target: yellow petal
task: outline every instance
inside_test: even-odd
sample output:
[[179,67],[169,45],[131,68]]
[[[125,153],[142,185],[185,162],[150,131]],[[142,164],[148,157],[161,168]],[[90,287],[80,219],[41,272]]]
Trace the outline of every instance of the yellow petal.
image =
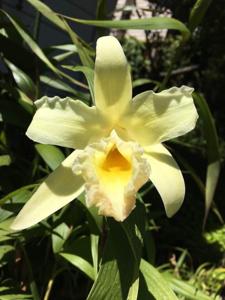
[[124,110],[131,99],[132,95],[132,86],[129,66],[121,46],[117,39],[112,36],[106,36],[98,39],[97,41],[94,83],[95,103],[98,109],[108,114],[108,118],[115,118],[119,116]]
[[67,157],[63,162],[40,186],[30,199],[25,205],[19,213],[11,226],[11,228],[15,230],[19,230],[24,229],[33,225],[39,222],[50,215],[70,202],[82,193],[84,189],[84,182],[81,176],[75,175],[72,171],[72,165],[77,155],[77,151],[75,151]]
[[169,152],[162,144],[158,144],[145,148],[145,156],[148,161],[150,165],[151,170],[150,179],[153,183],[160,195],[164,204],[167,216],[170,217],[174,215],[178,211],[182,204],[184,199],[185,191],[185,186],[182,174],[179,167]]
[[191,95],[193,91],[193,89],[183,85],[181,88],[174,87],[159,93],[155,93],[150,91],[145,92],[138,95],[134,98],[129,109],[121,120],[120,125],[123,130],[129,138],[139,142],[142,145],[147,145],[156,144],[182,135],[188,132],[194,128],[198,117],[198,115]]
[[84,178],[85,181],[86,199],[88,206],[95,205],[99,208],[99,214],[112,217],[118,221],[123,221],[130,213],[135,206],[135,198],[137,190],[149,179],[149,167],[147,162],[143,157],[143,151],[136,143],[130,142],[125,142],[118,138],[115,132],[112,132],[109,138],[103,139],[98,143],[90,145],[83,150],[80,150],[74,165],[75,170],[80,172]]
[[37,110],[29,127],[26,133],[28,137],[37,142],[45,144],[51,144],[73,148],[83,148],[89,143],[98,139],[108,134],[108,122],[96,109],[96,107],[89,107],[80,101],[78,100],[73,100],[69,98],[60,99],[59,97],[47,98],[49,97],[44,97],[35,103],[37,106]]

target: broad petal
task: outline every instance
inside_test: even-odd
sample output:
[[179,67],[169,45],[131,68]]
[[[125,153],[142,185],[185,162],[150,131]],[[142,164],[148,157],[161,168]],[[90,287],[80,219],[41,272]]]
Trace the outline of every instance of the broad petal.
[[96,109],[96,107],[89,107],[80,101],[68,98],[61,99],[58,97],[48,98],[46,96],[35,102],[37,110],[29,127],[26,133],[28,137],[37,142],[45,144],[52,144],[72,148],[83,148],[89,143],[97,140],[103,136],[108,134],[108,122]]
[[142,146],[161,143],[162,142],[182,135],[192,130],[195,126],[198,116],[191,94],[192,94],[193,89],[183,85],[181,88],[174,87],[156,94],[152,91],[148,91],[135,96],[129,109],[121,120],[121,127],[124,128],[129,138],[139,142]]
[[97,43],[95,68],[94,81],[95,103],[98,109],[107,113],[109,117],[113,118],[118,117],[118,114],[123,112],[126,107],[132,96],[132,86],[129,66],[121,46],[117,39],[112,36],[106,36],[98,39]]
[[50,215],[58,210],[70,202],[82,193],[84,189],[84,182],[81,176],[75,175],[72,171],[72,165],[77,155],[77,151],[75,151],[67,157],[63,162],[40,186],[30,199],[25,205],[19,213],[11,226],[12,229],[17,230],[21,230],[31,226],[39,222]]
[[185,192],[185,186],[183,177],[179,167],[168,150],[161,144],[160,144],[145,148],[145,156],[148,161],[150,165],[151,170],[150,179],[156,188],[159,193],[161,197],[168,217],[172,217],[179,209],[183,203]]

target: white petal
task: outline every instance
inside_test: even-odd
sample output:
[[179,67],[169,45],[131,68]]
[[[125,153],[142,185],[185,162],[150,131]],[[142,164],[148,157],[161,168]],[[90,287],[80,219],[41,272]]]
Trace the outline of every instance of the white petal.
[[162,144],[158,144],[145,148],[145,155],[150,165],[151,170],[150,179],[153,183],[160,195],[164,204],[167,215],[169,217],[173,216],[177,212],[181,206],[183,202],[185,193],[185,186],[183,177],[181,171],[179,167],[169,152]]
[[129,138],[139,142],[142,145],[146,145],[157,144],[162,142],[182,135],[188,132],[194,128],[198,117],[198,115],[191,95],[194,89],[184,86],[180,88],[174,87],[170,89],[157,93],[150,91],[145,92],[138,95],[133,99],[132,104],[121,120],[120,125]]
[[59,167],[52,173],[49,176],[40,186],[30,199],[25,205],[19,213],[11,226],[11,228],[15,230],[19,230],[24,229],[33,225],[39,222],[64,206],[80,195],[84,189],[84,182],[81,176],[75,175],[72,171],[71,167],[77,155],[75,150],[71,155],[67,157]]
[[95,68],[94,81],[95,103],[98,109],[108,114],[108,118],[118,118],[119,114],[121,114],[127,106],[132,97],[132,86],[129,66],[121,46],[117,39],[111,36],[100,37],[97,41],[96,56]]
[[57,97],[50,98],[44,97],[34,103],[37,105],[37,110],[29,127],[26,133],[28,137],[37,142],[45,144],[51,144],[73,148],[83,148],[89,143],[98,139],[108,134],[108,122],[96,109],[96,107],[89,107],[80,101],[68,98],[61,99]]

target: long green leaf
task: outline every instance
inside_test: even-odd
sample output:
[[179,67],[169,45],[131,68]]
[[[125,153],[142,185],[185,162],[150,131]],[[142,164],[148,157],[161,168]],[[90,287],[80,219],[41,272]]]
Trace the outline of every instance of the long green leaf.
[[50,76],[41,75],[40,77],[40,81],[45,84],[58,90],[66,92],[71,94],[77,96],[77,92],[71,87],[66,83],[65,82],[60,80],[61,79],[54,78],[48,77]]
[[38,0],[27,0],[32,6],[40,12],[48,19],[58,27],[62,29],[62,30],[66,30],[66,28],[65,24],[62,20],[52,9],[42,2]]
[[220,172],[220,155],[218,138],[217,131],[215,125],[214,120],[208,105],[204,97],[198,93],[194,93],[193,95],[195,102],[199,109],[199,115],[203,122],[204,133],[207,145],[207,156],[208,162],[206,178],[205,195],[205,213],[203,225],[204,226],[212,203],[216,188]]
[[70,27],[66,21],[64,21],[65,23],[66,29],[68,33],[69,34],[72,41],[77,48],[78,54],[83,65],[89,67],[93,69],[94,65],[94,62],[90,54],[89,50],[85,47],[83,45],[80,41],[78,36]]
[[35,147],[36,149],[39,154],[51,169],[54,170],[60,165],[65,158],[65,157],[61,150],[55,146],[51,145],[40,144],[36,144]]
[[[176,278],[171,274],[167,272],[161,274],[163,275],[163,276],[169,284],[174,291],[178,294],[184,297],[189,300],[212,300],[212,298],[212,297],[205,295],[204,293],[197,289],[189,283],[178,279]],[[214,299],[216,300],[218,298],[213,298]]]
[[31,300],[33,299],[31,295],[25,294],[20,294],[18,293],[13,289],[7,286],[1,286],[0,289],[0,299],[3,300]]
[[63,67],[72,71],[77,72],[82,72],[85,76],[88,83],[88,84],[93,101],[94,104],[94,73],[93,69],[90,68],[86,66],[78,66],[74,67],[74,66],[63,65]]
[[72,30],[68,24],[63,20],[49,7],[45,4],[38,0],[26,0],[46,17],[49,21],[53,23],[57,26],[63,30],[68,32],[74,44],[77,48],[78,53],[81,60],[82,64],[86,66],[93,67],[94,63],[90,56],[90,51],[88,51],[86,43],[82,41],[78,35],[73,31]]
[[154,296],[156,300],[178,300],[178,299],[170,287],[166,279],[160,274],[158,270],[151,265],[146,261],[142,259],[140,265],[140,269],[143,275],[147,286],[150,293]]
[[16,66],[11,62],[9,60],[5,59],[5,62],[12,72],[14,79],[16,83],[22,92],[23,92],[29,97],[34,99],[36,94],[36,87],[32,79],[23,71]]
[[86,25],[90,25],[99,27],[112,28],[123,29],[128,30],[126,29],[147,30],[148,30],[171,29],[180,31],[183,36],[185,40],[189,38],[190,34],[190,32],[186,26],[183,23],[176,19],[167,17],[155,17],[142,19],[126,20],[87,20],[79,19],[65,16],[63,17],[72,21]]
[[94,271],[94,269],[90,263],[83,258],[77,255],[72,254],[68,253],[61,253],[59,254],[63,257],[73,265],[79,269],[87,275],[90,279],[94,280],[95,276]]
[[209,7],[212,2],[212,0],[196,0],[196,1],[190,13],[189,20],[189,27],[192,32],[199,24],[200,24],[206,13]]
[[28,190],[33,189],[39,186],[38,182],[33,184],[27,185],[20,188],[8,194],[2,198],[0,200],[0,206],[2,206],[7,201],[10,199],[11,199],[17,195],[24,191],[30,191]]
[[114,220],[109,219],[108,221],[109,229],[108,236],[105,247],[101,266],[96,280],[88,296],[87,300],[109,300],[113,299],[120,300],[125,300],[129,299],[135,300],[137,299],[139,284],[139,267],[141,255],[142,241],[140,236],[144,227],[145,217],[142,213],[142,205],[140,206],[137,202],[137,207],[127,219],[122,223],[115,222]]
[[2,10],[0,10],[0,12],[6,16],[23,39],[26,43],[37,56],[51,69],[54,73],[59,74],[59,71],[50,61],[39,46],[38,45],[24,29],[18,24],[14,18],[4,11]]

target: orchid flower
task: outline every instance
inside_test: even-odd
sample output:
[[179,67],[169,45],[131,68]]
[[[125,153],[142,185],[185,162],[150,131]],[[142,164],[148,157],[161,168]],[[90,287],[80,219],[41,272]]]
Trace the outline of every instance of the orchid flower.
[[135,207],[135,196],[140,187],[149,180],[153,183],[161,197],[168,217],[176,213],[183,201],[185,192],[185,187],[182,174],[177,164],[170,153],[162,143],[168,140],[184,134],[192,130],[195,126],[198,115],[191,96],[193,89],[186,86],[170,88],[159,93],[148,91],[142,93],[132,98],[132,84],[129,66],[121,46],[117,39],[111,36],[106,36],[98,39],[97,43],[94,82],[95,106],[89,107],[80,101],[69,98],[61,99],[57,97],[49,98],[45,96],[36,102],[37,110],[27,131],[27,136],[38,143],[51,144],[75,149],[62,163],[38,188],[16,217],[12,225],[13,229],[18,230],[26,228],[37,223],[64,206],[80,195],[84,190],[86,194],[86,200],[87,206],[96,205],[99,209],[99,214],[112,217],[118,221],[124,221]]

